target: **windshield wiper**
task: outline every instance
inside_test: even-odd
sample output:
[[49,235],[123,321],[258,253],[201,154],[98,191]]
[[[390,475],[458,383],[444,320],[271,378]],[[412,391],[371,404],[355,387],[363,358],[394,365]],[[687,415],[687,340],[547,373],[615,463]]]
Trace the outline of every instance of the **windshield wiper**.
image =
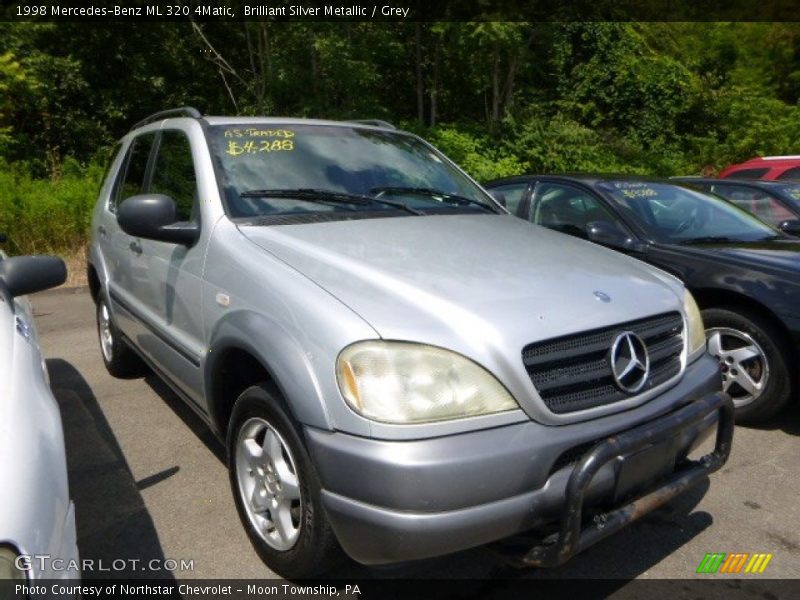
[[262,189],[245,191],[240,194],[241,197],[267,197],[297,199],[301,200],[335,202],[364,205],[372,202],[369,197],[331,190],[304,188],[298,188],[296,189]]
[[333,202],[345,204],[361,205],[380,204],[397,208],[404,210],[412,214],[419,215],[423,213],[400,202],[395,202],[381,199],[370,196],[332,190],[308,188],[298,188],[296,189],[269,189],[251,190],[241,193],[240,197],[266,197],[296,199],[306,201],[320,203],[329,203]]
[[383,187],[375,187],[370,190],[370,194],[378,194],[382,193],[395,194],[402,194],[404,193],[443,198],[453,200],[459,203],[473,205],[497,215],[497,211],[487,204],[474,199],[429,188],[419,187],[387,186]]
[[681,245],[689,245],[707,243],[726,243],[739,242],[743,240],[736,239],[726,236],[707,236],[703,237],[692,238],[683,240],[677,242]]

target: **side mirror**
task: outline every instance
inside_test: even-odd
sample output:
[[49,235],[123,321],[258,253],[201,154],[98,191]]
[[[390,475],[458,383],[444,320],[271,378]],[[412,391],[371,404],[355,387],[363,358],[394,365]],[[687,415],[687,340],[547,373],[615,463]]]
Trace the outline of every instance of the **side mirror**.
[[792,219],[790,220],[786,220],[782,222],[778,225],[778,229],[785,233],[795,236],[800,236],[800,219]]
[[11,296],[15,297],[41,291],[61,285],[66,281],[67,269],[62,259],[54,256],[18,256],[0,260],[0,279],[4,284]]
[[631,241],[629,236],[618,224],[608,221],[594,221],[586,224],[586,235],[589,240],[600,244],[616,248],[630,249]]
[[504,193],[494,190],[487,190],[492,197],[497,202],[504,207],[507,207],[507,203]]
[[199,227],[194,223],[177,221],[175,202],[168,196],[161,194],[143,194],[130,197],[123,201],[117,210],[117,220],[122,230],[131,236],[190,246],[195,243],[199,235]]

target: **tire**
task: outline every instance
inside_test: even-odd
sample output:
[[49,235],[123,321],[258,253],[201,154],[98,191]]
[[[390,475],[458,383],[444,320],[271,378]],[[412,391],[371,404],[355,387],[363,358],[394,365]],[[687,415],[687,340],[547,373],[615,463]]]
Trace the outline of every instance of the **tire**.
[[299,430],[291,418],[277,389],[267,383],[247,388],[236,401],[228,430],[228,463],[231,488],[241,521],[255,550],[268,567],[283,578],[306,578],[320,575],[335,566],[342,554],[321,503],[321,487],[318,476],[300,436]]
[[[736,421],[742,424],[758,424],[768,420],[780,412],[787,405],[793,390],[793,384],[788,367],[791,351],[781,331],[757,313],[736,307],[724,308],[703,309],[702,314],[705,326],[709,352],[719,359],[723,375],[723,389],[731,394],[734,401]],[[740,360],[752,354],[757,354],[748,359]],[[756,389],[751,383],[759,384]]]
[[133,351],[120,333],[114,322],[108,307],[108,302],[105,295],[101,293],[97,298],[96,312],[97,330],[101,356],[107,370],[114,378],[132,378],[140,376],[147,372],[147,367],[140,357]]

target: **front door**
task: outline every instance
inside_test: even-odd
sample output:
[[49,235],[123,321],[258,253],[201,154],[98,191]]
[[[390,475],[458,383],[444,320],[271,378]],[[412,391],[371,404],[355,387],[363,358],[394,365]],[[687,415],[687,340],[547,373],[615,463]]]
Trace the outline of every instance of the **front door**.
[[[202,378],[199,367],[202,354],[204,334],[202,320],[201,288],[205,243],[202,239],[192,246],[137,238],[140,254],[138,258],[148,277],[135,280],[135,294],[142,311],[141,318],[149,330],[147,335],[140,338],[139,345],[146,354],[150,356],[164,373],[193,400],[199,403],[202,396]],[[147,193],[168,195],[176,203],[178,221],[200,221],[197,179],[190,140],[186,133],[177,129],[161,130],[158,138],[147,184]]]
[[135,316],[140,312],[136,291],[148,277],[147,270],[136,250],[138,242],[118,226],[116,215],[119,204],[125,199],[143,192],[151,152],[156,139],[157,132],[147,132],[136,137],[130,142],[115,182],[110,190],[105,209],[98,220],[96,234],[104,260],[109,279],[108,284],[109,299],[116,324],[129,339],[136,339],[142,332],[141,324]]

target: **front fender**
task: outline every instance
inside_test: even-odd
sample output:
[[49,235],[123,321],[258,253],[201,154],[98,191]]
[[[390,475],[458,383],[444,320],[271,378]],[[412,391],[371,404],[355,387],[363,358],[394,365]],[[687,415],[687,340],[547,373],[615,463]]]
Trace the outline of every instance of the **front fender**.
[[240,310],[228,314],[217,322],[212,333],[204,371],[206,396],[208,400],[210,413],[218,432],[225,433],[225,424],[218,422],[219,404],[223,400],[213,393],[213,377],[219,370],[220,363],[230,350],[242,350],[257,359],[268,373],[283,395],[294,417],[302,424],[329,430],[333,428],[334,424],[327,409],[322,389],[313,364],[315,357],[313,349],[305,349],[276,321],[266,316],[247,310]]

